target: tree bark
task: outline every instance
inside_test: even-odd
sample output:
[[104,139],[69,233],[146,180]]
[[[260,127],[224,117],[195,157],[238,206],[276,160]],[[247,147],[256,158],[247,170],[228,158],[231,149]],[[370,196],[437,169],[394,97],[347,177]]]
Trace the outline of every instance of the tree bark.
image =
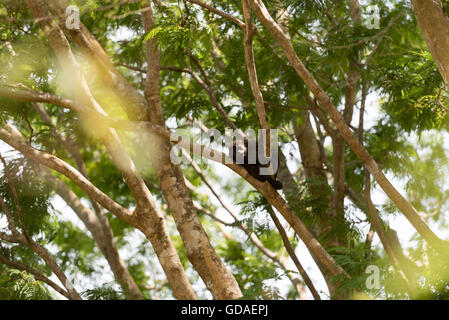
[[55,192],[60,196],[75,213],[84,224],[91,234],[94,240],[110,266],[116,280],[121,286],[128,299],[144,299],[141,292],[128,270],[124,262],[121,258],[113,238],[112,230],[105,235],[104,227],[94,212],[84,206],[75,193],[64,183],[53,175],[47,168],[41,166],[37,169],[42,178],[46,180],[54,187]]
[[348,144],[372,175],[384,191],[396,206],[423,237],[427,242],[436,247],[445,247],[444,243],[427,225],[419,216],[415,209],[396,189],[381,171],[378,165],[368,152],[356,138],[328,96],[310,73],[296,54],[292,45],[282,30],[272,18],[261,0],[249,0],[252,8],[262,23],[270,32],[295,70],[312,92],[317,99],[321,107],[330,117],[335,124],[338,130]]
[[76,184],[93,199],[119,218],[133,226],[142,232],[152,244],[158,258],[170,284],[176,298],[181,299],[196,299],[196,296],[187,278],[180,260],[169,235],[162,215],[157,211],[158,215],[156,216],[133,212],[122,207],[111,199],[95,186],[74,168],[60,159],[54,156],[35,149],[25,143],[22,135],[13,127],[9,125],[5,125],[0,130],[0,139],[21,153],[26,157],[39,163],[64,175]]
[[[61,196],[77,215],[91,233],[92,237],[99,247],[109,264],[117,282],[120,284],[126,296],[130,299],[143,299],[142,293],[135,282],[121,257],[115,244],[113,232],[110,227],[109,222],[101,207],[97,202],[90,198],[89,199],[96,213],[91,212],[88,208],[84,207],[78,198],[69,187],[48,172],[44,172],[47,173],[43,177],[56,186],[56,192]],[[44,122],[49,125],[56,138],[60,141],[62,145],[73,158],[80,173],[88,179],[88,175],[86,167],[80,152],[79,151],[79,146],[71,139],[63,136],[61,132],[55,127],[51,119],[40,103],[32,103]],[[41,170],[47,170],[44,166]]]
[[440,1],[430,0],[411,0],[412,6],[418,25],[421,30],[423,37],[444,81],[446,86],[449,82],[449,19],[440,6]]
[[[209,239],[200,222],[188,189],[185,183],[181,169],[171,161],[170,156],[171,143],[167,140],[154,137],[151,146],[152,162],[155,168],[162,191],[175,221],[178,230],[186,248],[187,255],[193,266],[203,280],[215,299],[236,299],[242,296],[238,283],[219,257],[210,243]],[[147,44],[147,80],[145,92],[148,104],[148,119],[154,124],[165,127],[165,122],[163,118],[160,97],[159,86],[160,54],[153,39],[148,39]],[[146,32],[155,24],[152,10],[150,6],[148,11],[143,14],[143,19]]]

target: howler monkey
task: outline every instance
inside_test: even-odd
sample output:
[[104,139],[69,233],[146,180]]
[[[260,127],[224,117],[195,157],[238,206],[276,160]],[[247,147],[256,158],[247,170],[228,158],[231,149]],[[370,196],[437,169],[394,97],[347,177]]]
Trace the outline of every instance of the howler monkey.
[[[249,163],[248,148],[248,139],[245,137],[243,144],[238,142],[234,140],[229,148],[229,154],[232,158],[234,162],[239,164],[244,167],[251,176],[258,180],[262,182],[268,181],[276,190],[282,189],[283,185],[277,178],[277,171],[272,175],[260,175],[260,168],[268,168],[270,164],[261,164],[259,160],[258,154],[258,150],[259,144],[257,141],[252,145],[256,145],[256,163]],[[243,154],[243,163],[238,163],[237,153]]]

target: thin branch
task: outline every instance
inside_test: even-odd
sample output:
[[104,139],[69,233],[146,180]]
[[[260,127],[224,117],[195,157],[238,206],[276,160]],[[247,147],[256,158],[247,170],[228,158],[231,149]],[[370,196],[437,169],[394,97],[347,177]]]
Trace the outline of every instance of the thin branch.
[[131,15],[140,14],[148,11],[149,10],[148,7],[147,8],[143,8],[127,12],[123,14],[119,15],[115,15],[110,18],[113,20],[118,20],[123,19]]
[[[124,121],[112,120],[106,116],[89,109],[82,105],[53,95],[45,94],[44,97],[48,100],[62,103],[67,107],[73,109],[75,108],[100,124],[112,126],[117,129],[138,132],[151,132],[159,136],[176,143],[181,147],[199,154],[213,161],[221,162],[240,175],[264,195],[267,199],[284,217],[304,242],[310,251],[314,253],[319,261],[334,275],[347,275],[346,273],[326,251],[297,216],[285,201],[267,182],[260,182],[249,174],[242,166],[233,163],[232,159],[221,152],[198,144],[177,134],[174,134],[163,128],[144,121]],[[130,221],[131,213],[127,210],[117,205],[99,190],[95,187],[72,167],[55,157],[34,149],[14,139],[8,131],[11,131],[11,127],[7,126],[8,130],[0,129],[0,138],[29,157],[67,176],[81,187],[97,201],[121,219],[125,221]],[[26,97],[32,101],[33,98],[28,91]],[[20,95],[14,95],[20,99]],[[0,96],[2,91],[0,87]],[[41,97],[38,93],[37,97]]]
[[366,105],[366,100],[368,93],[368,89],[364,80],[362,80],[362,93],[361,104],[359,114],[359,127],[357,130],[358,138],[361,143],[363,142],[364,126],[364,116]]
[[[75,162],[77,168],[83,176],[89,179],[86,166],[84,162],[83,158],[79,150],[80,148],[77,143],[70,138],[65,136],[58,130],[48,114],[41,104],[33,102],[32,104],[35,109],[41,118],[50,128],[53,134],[61,143],[63,147],[73,158]],[[99,220],[102,224],[104,229],[105,229],[105,233],[111,233],[108,221],[105,217],[101,207],[97,202],[90,198],[89,199]]]
[[8,228],[12,233],[13,235],[18,233],[13,217],[13,216],[6,203],[3,197],[1,195],[0,197],[0,205],[2,209],[6,216],[8,224]]
[[[252,91],[255,101],[256,105],[256,109],[261,127],[263,129],[267,130],[268,134],[271,128],[268,123],[263,96],[260,88],[255,64],[255,60],[253,46],[253,39],[256,31],[256,27],[254,25],[251,20],[251,14],[249,6],[247,0],[242,0],[242,5],[245,19],[244,40],[244,45],[245,59],[249,78]],[[267,139],[267,150],[270,150],[269,145],[269,136]]]
[[371,198],[370,183],[370,173],[366,170],[365,179],[365,185],[364,194],[368,209],[368,211],[372,225],[374,229],[377,233],[386,252],[392,263],[396,269],[401,279],[404,283],[408,292],[409,292],[410,298],[413,298],[415,294],[409,280],[406,276],[397,256],[396,256],[391,243],[385,231],[376,209],[372,202]]
[[367,251],[366,256],[365,254],[365,259],[369,259],[370,258],[372,242],[375,234],[374,228],[372,224],[370,224],[370,227],[365,239],[365,247]]
[[[197,210],[208,216],[217,222],[220,228],[221,225],[231,227],[236,227],[242,230],[247,235],[249,239],[259,250],[263,254],[279,266],[284,271],[294,287],[300,297],[303,296],[304,290],[304,286],[300,281],[296,274],[289,271],[287,264],[282,258],[278,258],[276,254],[264,246],[258,237],[254,233],[250,231],[246,225],[237,220],[233,223],[229,223],[222,220],[216,216],[216,215],[197,204],[195,205]],[[220,229],[224,234],[226,238],[230,239],[234,239],[231,234],[227,232],[221,227]]]
[[204,8],[228,20],[236,24],[242,29],[246,26],[245,25],[242,21],[235,17],[229,14],[215,8],[199,0],[185,0],[191,3],[195,4]]
[[[70,299],[81,300],[81,296],[79,294],[75,289],[62,270],[51,255],[43,246],[36,242],[32,240],[26,232],[26,229],[22,225],[22,234],[17,232],[15,229],[11,230],[12,234],[13,235],[9,236],[0,231],[0,239],[10,242],[15,243],[21,244],[29,248],[45,261],[46,264],[50,269],[58,278],[67,290]],[[21,213],[20,206],[16,196],[15,200],[17,205]],[[5,168],[7,164],[4,162]]]
[[66,176],[75,183],[90,196],[111,212],[121,219],[129,222],[132,216],[132,212],[120,206],[97,188],[79,172],[71,166],[62,160],[54,156],[38,150],[31,147],[26,144],[23,137],[17,129],[9,125],[4,125],[4,127],[0,129],[0,138],[15,149],[19,151],[28,158],[36,161]]
[[[114,236],[108,222],[107,217],[101,212],[102,217],[98,217],[95,213],[83,205],[81,201],[75,193],[62,181],[56,177],[44,166],[38,166],[35,170],[39,176],[50,183],[56,192],[67,204],[84,224],[106,259],[113,273],[116,280],[121,286],[128,299],[144,299],[137,285],[128,270],[124,262],[121,258],[114,241]],[[102,222],[102,218],[106,219],[106,223]]]
[[[201,78],[197,73],[190,69],[170,66],[160,66],[160,70],[165,70],[177,72],[182,73],[186,73],[190,74],[195,81],[208,93],[210,101],[221,117],[233,130],[238,130],[237,126],[234,124],[218,101],[214,90],[208,77],[201,65],[198,59],[189,52],[185,51],[186,54],[191,58],[194,63],[199,69],[204,79],[204,82]],[[137,67],[121,64],[119,65],[141,73],[146,74],[146,70]]]
[[5,256],[1,254],[0,255],[0,262],[13,268],[19,270],[25,271],[33,275],[35,279],[45,283],[55,290],[55,291],[59,293],[68,299],[71,300],[72,298],[69,292],[68,292],[51,280],[43,275],[43,274],[31,267],[25,264],[18,262],[13,261],[9,259]]
[[291,43],[280,27],[272,18],[264,4],[261,0],[249,0],[252,8],[262,23],[269,31],[272,35],[297,73],[302,79],[317,99],[321,108],[327,113],[335,124],[344,139],[370,172],[383,190],[397,207],[411,223],[418,232],[433,246],[438,248],[442,248],[446,247],[446,243],[438,237],[420,217],[416,210],[397,190],[379,168],[379,166],[366,149],[358,140],[351,131],[344,119],[323,89],[318,83],[315,78],[304,65],[297,55]]
[[183,154],[189,161],[191,165],[199,176],[222,206],[232,217],[235,223],[228,223],[220,219],[214,214],[205,209],[199,205],[196,205],[197,210],[201,212],[210,217],[219,223],[225,226],[236,227],[242,230],[248,237],[253,244],[266,256],[275,263],[279,265],[286,273],[288,277],[297,291],[300,296],[302,291],[298,287],[297,278],[293,277],[288,271],[288,267],[284,261],[278,258],[276,254],[264,246],[262,242],[247,226],[247,225],[238,220],[238,216],[225,204],[223,200],[219,195],[214,189],[209,181],[197,164],[192,160],[188,154],[184,150]]
[[184,50],[184,53],[188,56],[198,68],[204,80],[204,83],[200,78],[200,77],[193,72],[189,72],[195,80],[205,89],[209,96],[211,102],[221,117],[225,122],[228,125],[234,130],[238,130],[237,126],[233,122],[229,117],[226,112],[218,101],[216,97],[215,91],[212,86],[211,82],[208,77],[200,62],[192,53],[187,50]]
[[403,8],[396,16],[391,19],[390,20],[387,26],[379,33],[376,36],[378,39],[376,43],[366,58],[364,63],[367,64],[372,58],[377,51],[380,46],[381,43],[388,32],[393,26],[396,21],[400,18],[405,11],[407,9]]
[[306,271],[301,264],[295,253],[294,249],[289,240],[286,232],[276,215],[274,211],[270,208],[268,211],[282,239],[284,245],[290,257],[293,261],[295,265],[305,282],[315,300],[322,300]]
[[264,104],[269,107],[271,107],[283,109],[304,110],[302,111],[312,110],[315,108],[311,107],[296,106],[288,105],[283,105],[267,101],[264,100]]
[[32,241],[31,240],[29,235],[25,227],[21,207],[19,203],[19,202],[15,185],[14,180],[14,179],[11,175],[6,162],[2,155],[0,153],[0,160],[2,163],[4,167],[4,171],[12,193],[14,204],[15,202],[16,211],[20,224],[20,226],[25,237],[28,242]]

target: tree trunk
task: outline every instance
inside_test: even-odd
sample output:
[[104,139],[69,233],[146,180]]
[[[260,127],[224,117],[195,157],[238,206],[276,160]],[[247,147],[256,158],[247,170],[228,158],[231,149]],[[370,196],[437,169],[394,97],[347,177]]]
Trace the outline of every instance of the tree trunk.
[[449,81],[449,18],[444,13],[440,5],[440,1],[428,0],[411,0],[412,5],[419,28],[420,27],[423,37],[443,79],[445,84],[447,85]]
[[[193,266],[203,280],[215,299],[237,299],[242,295],[237,282],[234,277],[221,260],[210,243],[209,239],[200,222],[188,189],[185,183],[181,169],[171,161],[170,156],[171,145],[169,141],[151,135],[150,150],[153,164],[155,168],[162,191],[175,221],[178,230],[186,248],[187,255]],[[147,80],[145,92],[148,104],[148,112],[147,119],[155,124],[165,128],[165,122],[163,118],[160,98],[159,85],[160,57],[159,52],[153,40],[149,39],[147,43]],[[154,19],[151,7],[147,7],[151,9],[143,14],[143,20],[147,32],[154,24]]]

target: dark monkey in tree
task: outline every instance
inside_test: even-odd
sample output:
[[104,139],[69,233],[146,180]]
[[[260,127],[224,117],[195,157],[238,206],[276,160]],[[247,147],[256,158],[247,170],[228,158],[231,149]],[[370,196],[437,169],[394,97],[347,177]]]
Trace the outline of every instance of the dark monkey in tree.
[[[270,167],[271,162],[267,162],[266,164],[262,164],[260,160],[259,146],[262,143],[255,140],[248,143],[248,140],[245,136],[243,144],[242,141],[234,140],[229,148],[229,154],[233,161],[239,164],[244,167],[251,176],[262,182],[268,181],[276,190],[282,189],[282,183],[277,180],[277,170],[272,174],[261,174],[261,169]],[[255,147],[251,158],[250,153],[248,150],[248,145]]]

